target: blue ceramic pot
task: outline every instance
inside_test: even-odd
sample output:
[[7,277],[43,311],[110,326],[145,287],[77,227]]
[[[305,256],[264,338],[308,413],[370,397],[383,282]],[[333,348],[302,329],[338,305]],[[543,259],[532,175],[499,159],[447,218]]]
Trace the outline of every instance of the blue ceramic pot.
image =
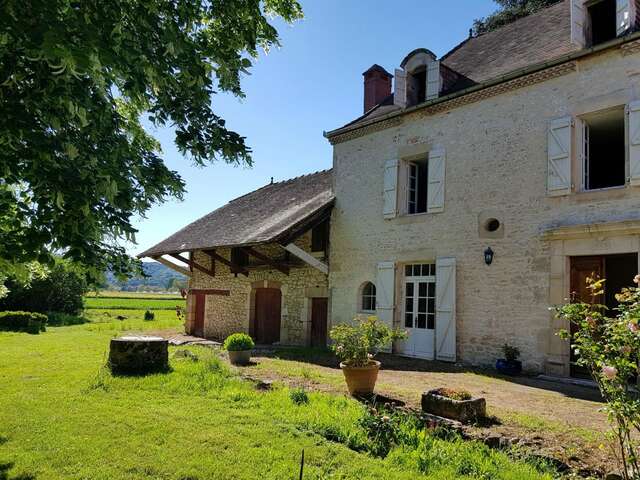
[[515,360],[498,359],[496,362],[496,369],[498,372],[506,375],[513,376],[520,374],[522,370],[522,365],[521,361]]

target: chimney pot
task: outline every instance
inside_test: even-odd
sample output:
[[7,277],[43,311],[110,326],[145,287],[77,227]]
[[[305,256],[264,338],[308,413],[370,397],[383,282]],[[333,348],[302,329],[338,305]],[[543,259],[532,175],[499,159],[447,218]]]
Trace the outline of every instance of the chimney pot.
[[379,104],[391,94],[392,82],[393,75],[389,73],[382,67],[376,64],[375,64],[363,73],[364,79],[364,111],[365,113],[374,107]]

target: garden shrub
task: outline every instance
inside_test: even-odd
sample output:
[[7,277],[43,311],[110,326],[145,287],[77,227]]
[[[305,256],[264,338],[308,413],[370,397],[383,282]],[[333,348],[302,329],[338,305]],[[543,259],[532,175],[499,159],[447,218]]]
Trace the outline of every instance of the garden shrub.
[[38,334],[42,331],[44,331],[47,323],[47,316],[43,314],[34,312],[14,311],[6,311],[4,312],[0,312],[0,330],[23,332],[34,334]]
[[155,314],[151,311],[150,310],[146,310],[144,314],[144,320],[147,321],[153,321],[155,318]]
[[89,322],[89,320],[82,316],[74,315],[61,312],[47,312],[47,326],[67,326],[84,324]]
[[302,388],[297,388],[290,391],[289,395],[292,402],[297,405],[308,404],[309,402],[309,398],[307,392]]
[[253,349],[255,345],[253,339],[248,335],[244,333],[234,333],[226,338],[223,345],[223,348],[228,351],[242,351],[249,350]]
[[49,273],[42,278],[35,278],[27,286],[14,279],[8,279],[6,285],[9,290],[8,294],[0,300],[0,309],[5,310],[37,312],[41,313],[58,312],[76,315],[83,309],[83,295],[89,290],[85,275],[79,267],[67,261],[58,260]]

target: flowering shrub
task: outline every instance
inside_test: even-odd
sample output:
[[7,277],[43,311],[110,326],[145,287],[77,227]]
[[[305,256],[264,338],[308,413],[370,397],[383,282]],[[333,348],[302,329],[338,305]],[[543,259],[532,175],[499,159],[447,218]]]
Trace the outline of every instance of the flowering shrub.
[[[596,301],[604,294],[604,279],[588,278],[587,283],[591,298],[589,302],[568,303],[556,309],[558,316],[567,320],[576,326],[573,336],[566,329],[560,332],[560,337],[572,341],[571,346],[578,356],[577,363],[586,368],[597,383],[606,404],[605,408],[613,428],[611,435],[616,442],[612,442],[613,451],[621,466],[624,479],[640,478],[639,446],[638,435],[640,431],[640,401],[637,394],[631,389],[630,380],[638,376],[638,352],[640,352],[640,287],[624,288],[616,297],[620,305],[615,312],[607,312],[607,308]],[[640,281],[640,274],[633,279],[637,285]]]
[[391,329],[379,321],[375,315],[366,317],[357,317],[352,324],[336,325],[330,332],[330,337],[334,342],[332,349],[338,358],[346,364],[355,367],[368,365],[374,356],[382,348],[389,345],[393,341],[405,338],[407,333]]
[[442,387],[434,391],[439,395],[455,400],[461,401],[468,400],[472,399],[472,394],[465,390],[447,388]]

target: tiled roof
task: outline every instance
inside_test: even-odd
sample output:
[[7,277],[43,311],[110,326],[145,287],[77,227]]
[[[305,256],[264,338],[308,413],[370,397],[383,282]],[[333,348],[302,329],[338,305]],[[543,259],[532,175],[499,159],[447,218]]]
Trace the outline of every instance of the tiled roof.
[[332,187],[332,169],[319,172],[276,183],[270,184],[238,198],[188,225],[153,247],[139,254],[139,258],[152,256],[225,246],[252,245],[276,241],[320,211],[331,206],[334,199]]
[[580,48],[570,42],[570,8],[568,0],[563,0],[558,3],[491,32],[467,39],[440,59],[442,63],[459,73],[478,83],[484,82],[516,70],[554,59],[577,50]]
[[[563,0],[558,3],[488,33],[466,39],[440,59],[442,64],[466,78],[447,89],[446,94],[450,94],[475,84],[482,83],[521,69],[555,59],[578,50],[579,47],[571,43],[570,32],[570,0]],[[393,103],[393,94],[380,104],[339,129],[357,125],[402,109]]]

